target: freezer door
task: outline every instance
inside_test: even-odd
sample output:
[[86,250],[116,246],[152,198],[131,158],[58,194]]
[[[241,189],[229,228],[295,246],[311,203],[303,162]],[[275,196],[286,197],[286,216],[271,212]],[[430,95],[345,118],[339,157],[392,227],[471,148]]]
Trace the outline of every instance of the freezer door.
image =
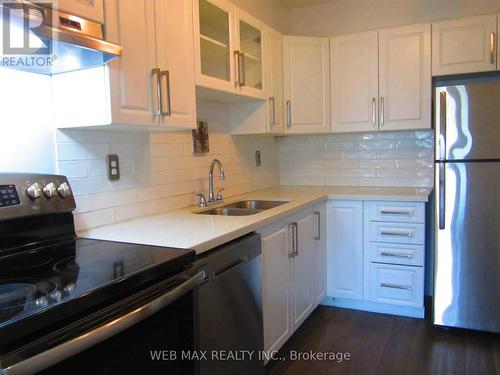
[[436,87],[435,98],[436,159],[460,160],[481,159],[500,159],[500,80],[493,81],[483,81],[459,85]]
[[436,230],[434,300],[434,324],[441,325],[469,328],[500,333],[500,162],[476,162],[474,163],[443,163],[436,166]]

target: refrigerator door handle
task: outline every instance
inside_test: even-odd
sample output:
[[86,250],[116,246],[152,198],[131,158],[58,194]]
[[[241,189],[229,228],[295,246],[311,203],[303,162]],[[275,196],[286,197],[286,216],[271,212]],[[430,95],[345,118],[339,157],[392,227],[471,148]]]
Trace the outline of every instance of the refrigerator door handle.
[[445,229],[445,218],[446,220],[445,213],[446,208],[445,201],[446,197],[445,193],[446,185],[446,163],[439,163],[439,185],[438,190],[439,202],[438,223],[440,231]]
[[440,119],[439,124],[439,136],[438,140],[439,144],[439,160],[446,160],[446,134],[447,112],[447,95],[446,91],[440,91],[440,111],[439,115]]

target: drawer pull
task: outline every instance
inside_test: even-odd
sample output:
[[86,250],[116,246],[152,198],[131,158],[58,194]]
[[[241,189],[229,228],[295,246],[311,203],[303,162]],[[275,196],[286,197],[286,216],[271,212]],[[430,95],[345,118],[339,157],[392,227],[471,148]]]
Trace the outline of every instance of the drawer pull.
[[381,254],[379,255],[386,256],[400,258],[404,258],[411,259],[413,258],[413,254],[409,253],[406,253],[390,252],[383,251],[379,253]]
[[386,231],[382,231],[379,233],[383,236],[397,236],[404,237],[413,238],[414,235],[413,232],[396,232]]
[[403,290],[411,291],[412,289],[412,287],[408,286],[395,284],[385,283],[381,283],[380,286],[386,288],[398,289]]
[[415,210],[404,210],[406,211],[398,210],[382,210],[379,212],[383,215],[404,215],[413,216],[415,212],[413,211]]

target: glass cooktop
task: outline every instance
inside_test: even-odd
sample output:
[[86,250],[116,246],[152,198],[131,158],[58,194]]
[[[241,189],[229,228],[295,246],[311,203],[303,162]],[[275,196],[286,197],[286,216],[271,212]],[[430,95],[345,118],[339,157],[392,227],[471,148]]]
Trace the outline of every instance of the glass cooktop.
[[81,299],[92,299],[96,294],[108,293],[107,298],[111,298],[108,286],[119,284],[121,290],[133,288],[149,279],[162,276],[180,270],[195,259],[194,251],[87,239],[74,239],[63,243],[5,256],[0,258],[0,329],[8,324],[51,309],[56,306]]

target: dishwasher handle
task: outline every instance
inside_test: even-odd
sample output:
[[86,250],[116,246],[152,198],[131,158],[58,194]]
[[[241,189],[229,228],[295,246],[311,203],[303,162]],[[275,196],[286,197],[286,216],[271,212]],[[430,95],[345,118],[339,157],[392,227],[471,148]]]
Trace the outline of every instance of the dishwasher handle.
[[110,338],[143,321],[175,301],[202,283],[205,277],[205,272],[201,271],[196,274],[161,296],[134,310],[105,324],[57,346],[15,364],[6,368],[0,368],[0,375],[13,374],[21,374],[34,373],[40,371],[81,352]]

